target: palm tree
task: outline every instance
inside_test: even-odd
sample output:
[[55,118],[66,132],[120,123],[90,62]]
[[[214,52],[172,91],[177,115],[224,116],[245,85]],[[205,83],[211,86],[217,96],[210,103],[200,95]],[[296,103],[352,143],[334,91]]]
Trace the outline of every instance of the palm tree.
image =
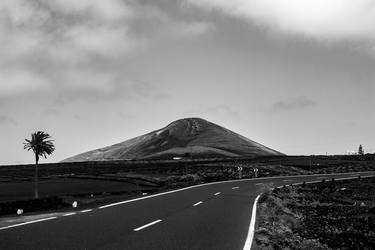
[[35,198],[39,198],[38,187],[38,167],[39,157],[42,156],[47,159],[47,155],[51,155],[54,152],[55,148],[53,141],[54,140],[48,140],[52,137],[50,135],[42,131],[38,131],[31,134],[31,140],[25,139],[24,145],[24,149],[31,150],[34,152],[35,156],[35,168],[34,189],[34,196]]

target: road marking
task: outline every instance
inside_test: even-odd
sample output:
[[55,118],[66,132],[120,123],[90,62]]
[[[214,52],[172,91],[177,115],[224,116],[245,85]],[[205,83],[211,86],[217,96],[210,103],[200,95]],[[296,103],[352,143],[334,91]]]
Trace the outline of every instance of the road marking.
[[[128,203],[151,198],[164,195],[183,191],[200,187],[224,183],[241,182],[247,181],[279,179],[283,177],[281,176],[275,176],[273,177],[264,177],[253,179],[255,178],[237,180],[233,180],[223,181],[208,183],[200,184],[179,189],[156,194],[134,199],[122,201],[120,202],[109,204],[99,207],[99,209],[115,206]],[[339,176],[345,175],[348,176],[352,175],[352,177],[335,178],[335,180],[341,180],[358,178],[357,174],[362,177],[362,178],[375,177],[374,171],[366,171],[364,172],[338,173],[324,174],[297,175],[291,176],[283,176],[285,178],[296,178],[307,177],[330,176],[334,175]],[[41,219],[2,227],[1,226],[0,230],[26,225],[28,224],[40,222],[48,220],[56,219],[58,217],[49,217],[47,218]],[[306,184],[313,183],[318,183],[322,181],[308,181],[310,182],[305,182]],[[280,186],[276,188],[281,188],[284,186]],[[356,174],[355,178],[353,175]]]
[[285,182],[289,182],[294,180],[286,179],[288,180],[282,180]]
[[319,174],[302,175],[286,176],[281,176],[267,177],[255,178],[257,179],[252,178],[237,180],[233,180],[223,181],[208,183],[200,184],[175,190],[173,190],[165,192],[147,196],[119,202],[115,203],[113,203],[101,206],[99,209],[107,208],[109,207],[116,206],[128,203],[151,198],[164,195],[191,189],[206,186],[225,183],[240,182],[256,180],[265,180],[285,178],[293,178],[310,177],[314,177],[323,175],[328,176],[333,175],[337,175],[358,174],[367,174],[375,172],[373,171],[367,171],[363,172],[343,173]]
[[[253,205],[252,215],[249,228],[248,234],[243,250],[250,250],[251,248],[252,243],[254,235],[255,226],[256,218],[256,209],[258,200],[262,194],[261,192],[256,198]],[[355,177],[351,176],[353,177],[349,177],[335,178],[335,180],[342,180],[355,179],[359,177],[357,176]],[[320,183],[322,182],[320,181],[311,181],[307,182],[304,182],[305,184]],[[375,177],[375,175],[370,175],[366,176],[361,177],[363,178],[366,178]],[[294,185],[301,185],[304,183],[299,183],[294,183]],[[285,186],[279,186],[275,188],[282,188]]]
[[222,193],[220,192],[218,192],[214,194],[216,196]]
[[263,183],[257,183],[254,185],[263,185]]
[[74,215],[77,213],[73,212],[72,213],[68,213],[63,215],[63,217]]
[[[373,175],[374,171],[365,171],[363,172],[340,173],[322,174],[298,175],[288,176],[284,176],[264,177],[253,179],[255,178],[237,180],[233,180],[223,181],[208,183],[200,184],[179,189],[156,194],[119,202],[105,205],[98,208],[101,209],[124,204],[141,200],[174,193],[205,186],[208,186],[217,184],[237,182],[251,181],[260,180],[266,180],[279,179],[283,177],[286,178],[296,178],[307,177],[330,176],[335,175],[339,176],[342,175],[353,176],[353,177],[334,178],[337,180],[351,179],[358,178],[359,174],[363,178],[374,177],[375,175]],[[58,217],[50,217],[42,219],[21,223],[3,227],[0,228],[0,230],[11,228],[44,221],[49,220],[55,219]],[[321,181],[319,181],[304,182],[307,183],[317,183]],[[277,188],[281,188],[284,186],[280,186]],[[354,177],[353,174],[356,174],[356,177]]]
[[200,201],[196,203],[192,206],[197,206],[203,203],[204,202]]
[[232,189],[239,189],[239,187],[237,185],[236,187],[232,187]]
[[157,220],[142,226],[135,229],[132,231],[139,231],[143,229],[158,223],[162,221],[160,218],[159,220]]
[[252,243],[254,234],[255,225],[256,217],[257,204],[259,197],[260,199],[261,194],[259,194],[256,198],[254,202],[252,210],[252,214],[250,223],[247,237],[243,250],[250,250],[251,248]]
[[80,211],[80,213],[84,213],[91,212],[93,210],[91,209],[88,209]]
[[58,218],[56,217],[47,217],[49,218],[45,218],[32,221],[16,224],[0,228],[0,230],[2,230],[15,227],[21,226],[34,223],[50,220]]

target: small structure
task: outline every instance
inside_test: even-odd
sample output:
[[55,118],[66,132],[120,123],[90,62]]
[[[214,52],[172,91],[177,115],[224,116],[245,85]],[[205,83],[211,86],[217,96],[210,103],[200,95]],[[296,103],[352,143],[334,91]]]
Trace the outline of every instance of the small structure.
[[258,176],[258,168],[255,168],[253,169],[254,173],[254,177],[257,178]]

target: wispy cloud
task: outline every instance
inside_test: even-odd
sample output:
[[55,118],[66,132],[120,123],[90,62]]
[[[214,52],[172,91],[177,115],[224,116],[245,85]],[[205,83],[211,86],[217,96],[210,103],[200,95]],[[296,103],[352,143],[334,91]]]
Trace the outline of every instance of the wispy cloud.
[[134,80],[129,80],[121,75],[104,73],[99,74],[91,72],[91,74],[87,73],[82,73],[81,75],[78,73],[71,77],[69,75],[65,75],[65,83],[60,90],[55,103],[57,105],[64,105],[79,100],[84,100],[92,102],[121,99],[124,100],[145,100],[154,101],[165,100],[169,98],[169,94],[164,89],[156,87],[155,85],[144,81]]
[[185,0],[190,4],[209,11],[219,11],[228,15],[244,19],[263,27],[276,31],[315,39],[321,41],[352,41],[375,45],[375,4],[373,0],[358,0],[354,1],[342,0],[285,0],[281,1],[277,0],[236,0],[232,1],[220,0]]
[[8,97],[17,94],[28,93],[38,91],[42,89],[46,89],[49,87],[49,83],[41,76],[27,70],[21,69],[16,70],[4,71],[0,71],[0,98]]
[[231,108],[230,106],[224,104],[220,104],[222,105],[219,105],[207,108],[205,111],[205,112],[210,114],[221,115],[233,118],[234,117],[238,118],[239,117],[240,117],[239,113]]
[[271,106],[271,112],[280,112],[293,111],[308,108],[316,105],[316,103],[312,100],[303,96],[301,96],[289,100],[285,100],[276,102]]
[[43,111],[43,115],[50,116],[55,116],[59,114],[60,113],[57,109],[53,108],[47,108]]
[[183,111],[183,116],[189,116],[193,117],[194,116],[198,117],[205,118],[205,116],[221,117],[225,119],[240,119],[241,116],[239,112],[235,110],[230,106],[225,104],[219,104],[217,105],[205,107],[192,107],[184,112]]
[[117,112],[117,115],[123,120],[128,121],[136,119],[136,116],[134,115],[122,112]]
[[213,31],[217,28],[216,27],[213,23],[205,21],[182,21],[175,23],[171,23],[171,24],[166,31],[166,32],[170,33],[170,35],[178,37],[192,37],[208,33]]
[[0,115],[0,124],[10,125],[17,126],[18,124],[14,119],[8,116],[4,115]]

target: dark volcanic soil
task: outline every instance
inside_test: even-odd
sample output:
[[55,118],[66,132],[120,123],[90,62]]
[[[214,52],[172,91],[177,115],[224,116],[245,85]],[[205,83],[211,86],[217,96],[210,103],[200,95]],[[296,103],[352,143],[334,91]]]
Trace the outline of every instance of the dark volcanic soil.
[[295,187],[289,187],[281,189],[276,189],[263,197],[259,205],[260,212],[258,229],[255,236],[255,239],[259,249],[282,249],[286,248],[297,249],[375,249],[375,178],[361,179],[342,181],[337,182],[332,181]]

